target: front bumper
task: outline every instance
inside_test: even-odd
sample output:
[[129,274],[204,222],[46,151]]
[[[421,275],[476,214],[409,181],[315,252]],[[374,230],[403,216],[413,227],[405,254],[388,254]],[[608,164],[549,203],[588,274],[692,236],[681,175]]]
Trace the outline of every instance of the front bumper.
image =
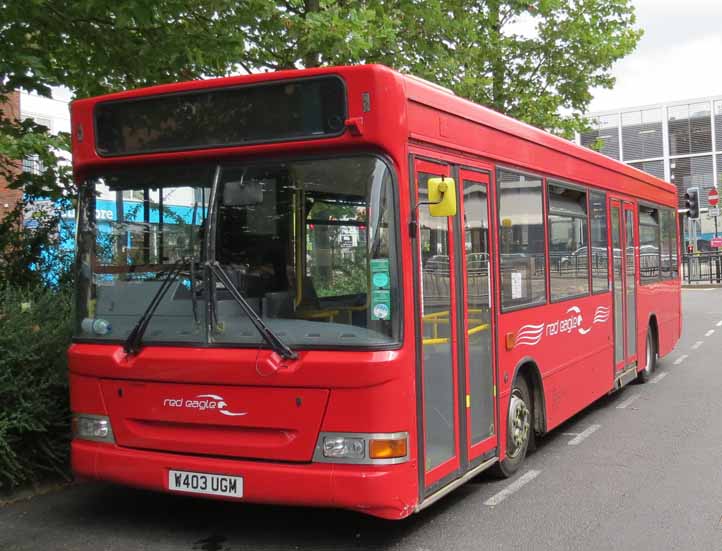
[[[168,492],[168,469],[241,476],[244,480],[244,496],[240,501],[286,505],[332,507],[349,509],[388,519],[400,519],[412,514],[418,501],[417,464],[413,461],[397,465],[375,465],[297,464],[227,459],[123,448],[116,445],[79,440],[74,440],[71,445],[72,467],[77,476],[159,491]],[[213,496],[207,496],[213,499],[224,499]]]

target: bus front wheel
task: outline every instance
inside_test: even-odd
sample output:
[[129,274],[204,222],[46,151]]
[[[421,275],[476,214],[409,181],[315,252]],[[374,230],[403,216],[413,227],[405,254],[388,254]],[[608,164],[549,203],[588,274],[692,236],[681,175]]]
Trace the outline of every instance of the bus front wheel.
[[523,376],[517,376],[511,394],[507,419],[507,445],[505,458],[495,465],[496,474],[504,478],[512,476],[519,468],[524,460],[533,435],[533,421],[532,406],[528,384]]

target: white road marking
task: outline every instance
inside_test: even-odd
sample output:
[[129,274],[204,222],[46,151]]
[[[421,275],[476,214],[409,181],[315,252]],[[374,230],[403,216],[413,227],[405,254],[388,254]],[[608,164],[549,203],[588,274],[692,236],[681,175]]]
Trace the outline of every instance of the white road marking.
[[618,409],[624,409],[626,408],[637,399],[640,397],[640,394],[635,394],[627,399],[615,407]]
[[703,343],[703,341],[696,341],[691,347],[691,349],[695,350],[699,348]]
[[716,324],[717,327],[722,327],[722,319],[720,322],[719,320]]
[[596,424],[592,425],[585,430],[574,438],[568,442],[568,445],[578,445],[601,427],[601,425]]
[[682,290],[687,291],[701,291],[705,292],[713,291],[717,288],[714,287],[710,288],[698,288],[690,287],[686,287]]
[[676,359],[673,363],[673,365],[678,365],[682,363],[687,357],[689,356],[685,354]]
[[662,372],[654,377],[649,381],[650,383],[655,384],[662,380],[663,378],[667,376],[667,374],[666,372]]
[[539,475],[541,471],[535,470],[530,470],[499,492],[485,501],[484,504],[492,507],[497,505],[516,492]]
[[708,337],[712,335],[715,331],[714,329],[710,329],[705,333],[705,337]]

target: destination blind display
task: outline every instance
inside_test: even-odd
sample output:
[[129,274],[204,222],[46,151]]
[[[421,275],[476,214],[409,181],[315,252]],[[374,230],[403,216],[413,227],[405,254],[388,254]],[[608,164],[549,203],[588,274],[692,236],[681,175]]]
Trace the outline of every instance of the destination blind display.
[[295,81],[288,80],[257,85],[206,90],[97,104],[95,112],[96,150],[101,156],[115,156],[241,145],[287,140],[327,137],[342,134],[347,115],[345,89],[342,81],[336,77],[322,77]]

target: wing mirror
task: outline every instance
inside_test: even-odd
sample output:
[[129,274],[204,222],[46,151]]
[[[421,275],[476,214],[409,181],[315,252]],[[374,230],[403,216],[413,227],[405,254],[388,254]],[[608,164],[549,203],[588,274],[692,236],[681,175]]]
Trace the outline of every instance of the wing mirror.
[[427,180],[428,200],[417,203],[411,214],[411,221],[409,225],[409,234],[412,239],[416,238],[418,222],[418,208],[422,205],[429,205],[429,214],[433,217],[444,217],[455,216],[457,212],[456,193],[455,179],[446,177],[438,177]]
[[430,215],[436,217],[442,217],[455,216],[457,211],[456,195],[455,190],[455,183],[454,179],[441,177],[442,178],[432,178],[428,180],[428,202]]

